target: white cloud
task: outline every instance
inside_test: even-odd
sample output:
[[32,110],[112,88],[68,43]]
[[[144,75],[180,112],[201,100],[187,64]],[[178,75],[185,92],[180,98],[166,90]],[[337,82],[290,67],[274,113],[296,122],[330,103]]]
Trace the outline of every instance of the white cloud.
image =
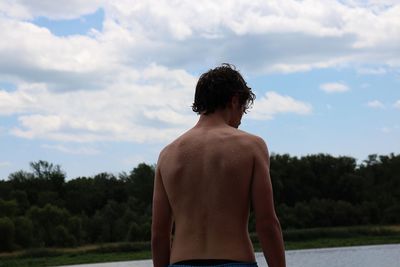
[[385,105],[381,102],[378,100],[372,100],[374,101],[369,101],[367,104],[368,107],[373,108],[380,109],[384,109],[385,107]]
[[16,92],[10,93],[4,90],[0,91],[0,114],[5,115],[10,115],[16,113],[22,112],[25,108],[33,104],[34,100],[31,96],[26,94],[22,92]]
[[[371,70],[381,72],[381,68],[400,66],[398,51],[400,40],[400,5],[390,5],[371,2],[367,5],[361,2],[317,1],[225,1],[221,2],[209,1],[188,2],[184,1],[144,1],[134,2],[126,0],[116,1],[99,0],[85,1],[2,1],[0,5],[0,26],[0,38],[7,41],[0,44],[0,73],[17,76],[25,80],[50,83],[69,90],[85,83],[97,88],[102,86],[101,82],[105,82],[122,73],[126,66],[144,67],[152,62],[174,69],[201,68],[223,62],[233,62],[247,71],[262,72],[292,72],[352,64],[360,65],[369,64]],[[27,22],[26,18],[44,16],[55,19],[76,17],[93,12],[99,8],[103,8],[105,15],[102,32],[92,31],[91,36],[55,37],[50,31]],[[374,63],[384,67],[373,68]],[[68,88],[67,81],[73,82]]]
[[5,167],[3,168],[8,167],[12,165],[10,162],[6,161],[2,161],[1,163],[0,161],[0,168],[2,168]]
[[345,92],[349,90],[349,88],[346,84],[340,83],[325,83],[320,85],[320,88],[327,93],[336,93]]
[[[372,3],[367,6],[355,3],[351,6],[335,1],[326,2],[316,1],[263,1],[234,1],[218,2],[204,1],[195,3],[162,1],[153,2],[149,1],[133,4],[129,1],[119,1],[106,7],[113,12],[107,19],[113,20],[117,18],[121,26],[125,28],[131,27],[143,38],[147,39],[150,45],[147,51],[159,58],[162,64],[189,64],[180,60],[195,60],[202,62],[211,58],[228,59],[259,71],[269,70],[286,71],[298,71],[356,62],[364,63],[370,61],[374,63],[385,62],[389,64],[400,64],[397,54],[398,45],[394,39],[400,42],[400,30],[398,18],[400,14],[400,5],[389,7]],[[172,54],[177,55],[176,61],[164,57]],[[161,47],[169,52],[164,55],[157,52]],[[246,57],[241,56],[240,51],[246,51]],[[189,52],[186,47],[191,47]]]
[[100,86],[102,81],[108,79],[117,72],[121,72],[120,68],[121,64],[116,62],[115,56],[104,47],[98,40],[85,36],[58,37],[53,35],[50,31],[27,22],[5,19],[0,17],[0,37],[8,42],[2,42],[0,46],[0,68],[2,76],[9,75],[28,82],[47,83],[60,90],[82,89],[82,83],[86,86],[93,85]]
[[69,0],[64,2],[62,1],[42,0],[38,1],[22,0],[2,0],[0,3],[0,13],[4,13],[11,17],[22,19],[31,19],[35,17],[42,16],[47,17],[53,19],[67,19],[76,18],[80,16],[85,14],[92,13],[101,6],[102,0],[87,0],[83,1],[77,0]]
[[[0,81],[11,82],[18,88],[12,91],[0,90],[0,116],[18,115],[19,124],[10,130],[12,134],[25,138],[39,138],[64,141],[85,142],[100,140],[126,140],[138,142],[149,142],[153,140],[169,140],[196,120],[190,109],[196,78],[189,71],[204,69],[222,62],[233,62],[245,73],[292,72],[339,66],[367,66],[376,71],[375,64],[384,69],[398,68],[400,64],[398,53],[400,41],[400,4],[390,6],[370,1],[367,5],[358,1],[282,1],[177,1],[112,1],[108,0],[72,1],[16,1],[6,0],[0,2],[0,39],[5,41],[0,43]],[[32,19],[43,16],[54,20],[76,18],[94,12],[102,7],[105,15],[101,32],[93,29],[89,35],[56,36],[47,29],[33,24]],[[275,114],[287,112],[306,114],[311,112],[311,105],[271,92],[256,102],[254,110],[250,113],[253,118],[272,118]],[[345,91],[349,89],[344,83],[324,84],[328,91]]]
[[289,96],[284,96],[277,93],[273,91],[269,91],[261,99],[257,99],[254,105],[253,109],[250,110],[249,117],[253,119],[272,119],[276,115],[282,113],[293,113],[302,115],[306,115],[312,113],[312,107],[310,104],[302,102],[303,101],[296,100]]
[[388,72],[387,69],[382,67],[372,68],[363,67],[363,68],[356,69],[359,74],[374,75],[382,75],[387,73]]
[[393,106],[398,109],[400,109],[400,100],[397,100],[394,104]]
[[100,151],[96,149],[89,147],[83,147],[81,146],[73,148],[74,147],[69,146],[67,147],[63,145],[50,145],[44,144],[46,145],[42,145],[43,148],[55,150],[65,153],[69,154],[84,155],[95,155],[100,153]]
[[[183,70],[169,70],[156,64],[152,64],[137,74],[130,75],[125,74],[115,78],[115,84],[111,84],[102,90],[87,90],[56,92],[50,90],[44,86],[37,86],[24,83],[18,86],[17,90],[12,92],[1,91],[0,97],[5,100],[9,99],[14,100],[4,107],[0,106],[0,114],[20,113],[18,120],[20,125],[10,130],[12,134],[24,138],[38,138],[62,141],[79,142],[89,142],[105,140],[141,142],[163,141],[170,140],[194,123],[196,116],[191,110],[192,97],[196,79]],[[23,101],[26,97],[29,101]]]

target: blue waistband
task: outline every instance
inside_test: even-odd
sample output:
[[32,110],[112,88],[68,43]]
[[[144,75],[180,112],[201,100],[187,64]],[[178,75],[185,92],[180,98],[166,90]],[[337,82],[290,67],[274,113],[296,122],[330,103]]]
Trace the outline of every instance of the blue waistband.
[[169,267],[257,267],[257,263],[255,262],[253,263],[228,263],[212,265],[195,265],[177,264],[170,264]]

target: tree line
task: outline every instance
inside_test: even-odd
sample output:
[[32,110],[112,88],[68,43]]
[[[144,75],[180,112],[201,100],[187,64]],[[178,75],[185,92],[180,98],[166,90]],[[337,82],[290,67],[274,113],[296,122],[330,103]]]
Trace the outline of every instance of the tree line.
[[[150,240],[152,195],[155,166],[141,163],[130,171],[115,175],[108,173],[101,173],[91,177],[79,177],[66,181],[66,175],[60,166],[44,161],[30,163],[31,170],[11,173],[7,179],[0,180],[0,251],[34,247],[48,247],[75,246],[85,244],[127,241],[146,241]],[[371,155],[361,164],[357,164],[356,159],[349,157],[335,157],[325,154],[310,155],[302,157],[294,157],[287,154],[282,155],[272,154],[270,159],[272,180],[277,214],[284,229],[317,227],[378,224],[391,224],[400,222],[400,155]],[[255,232],[254,217],[250,216],[249,231]]]

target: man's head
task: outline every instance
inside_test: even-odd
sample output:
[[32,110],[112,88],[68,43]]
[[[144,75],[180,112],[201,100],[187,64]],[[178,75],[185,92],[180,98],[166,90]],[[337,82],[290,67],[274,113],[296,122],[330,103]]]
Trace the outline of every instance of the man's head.
[[193,111],[199,114],[208,115],[219,109],[225,109],[233,97],[237,97],[244,113],[252,105],[255,98],[255,95],[247,85],[240,73],[236,70],[235,66],[225,63],[220,66],[210,70],[207,72],[201,75],[197,84],[196,89],[194,102],[192,108]]

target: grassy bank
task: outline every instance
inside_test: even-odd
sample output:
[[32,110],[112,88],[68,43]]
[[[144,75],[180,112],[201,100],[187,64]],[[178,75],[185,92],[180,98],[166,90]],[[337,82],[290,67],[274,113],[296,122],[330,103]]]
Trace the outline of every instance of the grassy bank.
[[[288,230],[284,231],[285,250],[320,248],[332,247],[353,246],[365,245],[388,244],[395,244],[400,243],[400,225],[393,225],[389,226],[367,226],[345,227],[320,228]],[[261,251],[256,234],[251,234],[251,238],[255,247],[255,251]]]
[[35,258],[12,258],[0,259],[0,267],[21,267],[50,266],[71,265],[75,264],[94,263],[104,262],[127,261],[137,260],[144,259],[148,259],[152,257],[150,251],[144,251],[142,252],[134,252],[130,253],[126,252],[100,253],[90,253],[80,254],[70,253],[66,253],[62,255],[54,256],[48,257],[50,256]]
[[400,243],[400,226],[363,226],[359,227],[346,227],[326,228],[322,228],[298,230],[290,230],[284,232],[285,246],[287,250],[298,249],[323,248],[330,247],[357,246],[366,245],[389,244],[396,244]]
[[31,267],[42,266],[54,266],[78,264],[106,262],[139,260],[151,258],[150,246],[150,242],[137,242],[135,243],[116,243],[92,245],[75,248],[42,248],[19,251],[11,253],[4,253],[0,254],[0,267],[23,267],[27,266]]
[[[34,249],[0,254],[0,267],[10,266],[12,267],[16,266],[20,267],[27,266],[50,266],[67,265],[87,263],[104,262],[125,261],[147,259],[151,258],[150,247],[150,242],[140,242],[136,243],[120,243],[84,246],[77,248],[60,249],[54,248],[50,248]],[[400,243],[400,226],[364,226],[360,227],[344,227],[291,230],[284,231],[285,246],[287,250],[313,248],[334,247],[364,245],[387,244]],[[250,234],[256,251],[262,251],[255,234]]]

